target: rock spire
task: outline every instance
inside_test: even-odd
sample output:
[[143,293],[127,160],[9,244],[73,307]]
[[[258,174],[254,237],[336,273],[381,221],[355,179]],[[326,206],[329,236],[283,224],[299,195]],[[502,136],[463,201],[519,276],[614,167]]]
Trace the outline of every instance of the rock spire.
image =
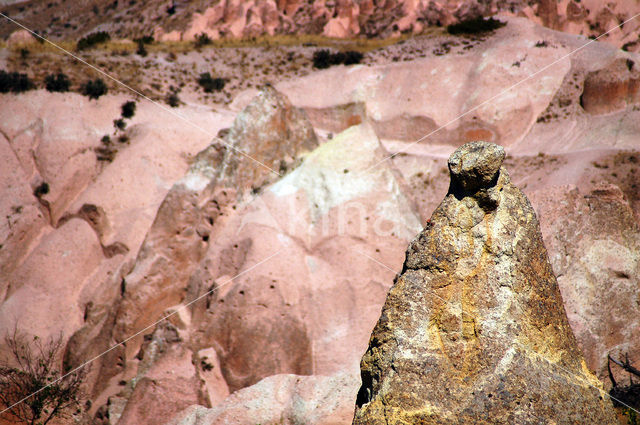
[[471,142],[457,149],[449,158],[451,181],[448,193],[423,230],[409,245],[403,269],[390,291],[361,363],[362,384],[357,397],[354,424],[534,424],[545,423],[568,424],[616,424],[616,419],[610,402],[600,390],[601,384],[587,368],[568,323],[556,279],[550,265],[535,213],[525,195],[511,183],[508,173],[502,165],[505,155],[503,147],[485,142]]

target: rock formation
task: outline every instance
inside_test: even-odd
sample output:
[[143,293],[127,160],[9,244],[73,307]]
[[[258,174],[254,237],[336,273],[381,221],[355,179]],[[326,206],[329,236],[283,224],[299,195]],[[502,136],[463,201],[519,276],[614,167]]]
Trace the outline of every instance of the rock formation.
[[[531,200],[539,214],[545,244],[549,250],[551,263],[558,280],[569,322],[576,337],[588,365],[606,385],[610,384],[607,366],[609,355],[619,360],[627,355],[634,360],[640,358],[640,347],[631,342],[640,340],[640,316],[637,312],[640,299],[640,229],[629,200],[618,185],[601,183],[591,191],[581,191],[575,185],[550,187],[532,194]],[[620,162],[632,162],[637,155],[619,153],[610,161],[600,161],[604,164],[618,162],[616,172],[621,174],[625,171]],[[621,373],[614,378],[618,381],[628,379],[627,373]],[[613,369],[614,376],[620,370]]]
[[[223,143],[214,143],[198,154],[186,175],[173,186],[164,199],[138,253],[135,265],[129,273],[122,278],[120,286],[121,293],[112,306],[104,306],[89,313],[87,322],[71,339],[68,360],[71,364],[78,364],[83,356],[94,355],[108,348],[110,340],[121,341],[159,318],[166,309],[180,303],[190,276],[210,246],[210,236],[218,222],[241,199],[273,179],[275,174],[272,170],[277,168],[282,174],[299,163],[299,156],[317,145],[316,136],[303,111],[292,106],[288,99],[267,85],[236,119]],[[102,361],[96,377],[95,393],[103,391],[109,379],[126,367],[126,360],[136,356],[141,343],[141,337],[110,352]],[[105,323],[99,322],[108,338],[100,337],[100,345],[93,341],[97,327],[93,316],[104,315],[104,308],[111,310]]]
[[[581,48],[587,39],[545,29],[526,19],[500,16],[508,25],[485,38],[415,37],[368,53],[364,65],[310,71],[309,58],[320,45],[283,49],[242,48],[257,70],[237,91],[271,80],[282,96],[267,88],[255,103],[256,90],[244,91],[231,105],[200,102],[186,85],[176,111],[206,131],[201,131],[141,100],[113,162],[98,161],[95,150],[130,96],[110,93],[94,101],[75,93],[49,93],[45,89],[0,96],[6,107],[0,109],[0,188],[0,337],[18,321],[22,331],[44,338],[64,333],[67,359],[73,365],[92,358],[167,313],[214,289],[212,293],[170,319],[177,332],[159,325],[95,361],[86,383],[92,406],[86,416],[110,424],[163,423],[188,404],[185,418],[223,424],[231,416],[240,423],[348,423],[360,382],[358,364],[407,245],[446,194],[448,186],[447,158],[454,149],[469,140],[499,141],[510,150],[505,162],[514,183],[526,193],[537,212],[569,321],[588,366],[607,386],[606,354],[640,363],[640,284],[640,190],[638,71],[640,56],[597,42]],[[209,55],[209,48],[166,62],[162,51],[147,58],[162,67],[139,68],[140,74],[156,76],[180,62],[217,57],[205,66],[210,71],[235,53]],[[294,79],[265,63],[285,57],[291,51],[309,75]],[[222,128],[228,145],[245,151],[286,176],[282,178],[222,144],[207,145]],[[486,100],[485,104],[420,142],[414,142]],[[374,17],[380,28],[394,24],[395,14]],[[354,18],[344,1],[335,21]],[[93,54],[118,62],[138,58],[105,55],[97,48]],[[529,79],[524,79],[577,49],[576,53]],[[375,9],[360,1],[360,14],[379,13]],[[290,0],[287,15],[299,14],[296,0]],[[502,90],[524,80],[509,94],[492,99]],[[579,3],[596,15],[592,0]],[[634,25],[625,24],[625,34],[633,35]],[[4,58],[20,55],[17,45]],[[401,149],[406,150],[381,163],[385,157]],[[40,60],[36,48],[28,62]],[[310,119],[298,121],[303,108]],[[243,18],[229,14],[230,23]],[[236,81],[249,74],[239,70]],[[120,1],[118,13],[129,7]]]
[[585,77],[584,88],[581,98],[581,106],[589,113],[595,115],[604,114],[623,109],[630,104],[638,103],[640,100],[640,67],[630,58],[620,58],[610,63],[607,67],[590,73]]
[[[169,41],[192,40],[202,32],[213,38],[243,38],[279,34],[314,34],[337,38],[398,36],[409,33],[420,33],[429,26],[442,26],[469,19],[501,13],[525,17],[538,24],[557,30],[588,36],[597,36],[630,18],[639,12],[637,1],[625,0],[604,3],[600,0],[537,0],[533,1],[515,0],[504,1],[492,0],[318,0],[314,1],[290,0],[231,0],[179,2],[159,0],[104,5],[100,0],[74,1],[74,16],[67,16],[67,3],[43,3],[36,0],[27,0],[3,7],[3,12],[21,21],[31,23],[31,28],[42,31],[46,27],[50,36],[69,39],[77,38],[95,30],[107,30],[115,36],[133,38],[152,33],[157,40]],[[624,31],[613,31],[601,39],[634,52],[640,49],[638,35],[640,24],[636,19],[624,24]],[[12,25],[0,26],[0,37],[9,38],[12,44],[30,42],[32,37]],[[61,14],[67,19],[58,19]]]
[[207,409],[201,406],[192,406],[177,415],[174,420],[167,423],[167,425],[214,425],[245,424],[294,424],[317,425],[337,425],[350,423],[353,412],[353,387],[357,388],[358,374],[349,372],[330,376],[318,376],[276,375],[265,378],[255,385],[235,392],[223,402],[211,409]]
[[452,154],[448,162],[451,179],[449,192],[421,233],[409,246],[403,270],[390,291],[361,363],[362,385],[358,393],[353,424],[459,424],[531,424],[544,422],[586,424],[616,424],[610,401],[601,393],[601,384],[588,369],[567,320],[557,282],[548,259],[534,210],[522,192],[512,184],[502,164],[505,154],[501,147],[483,141],[464,144]]

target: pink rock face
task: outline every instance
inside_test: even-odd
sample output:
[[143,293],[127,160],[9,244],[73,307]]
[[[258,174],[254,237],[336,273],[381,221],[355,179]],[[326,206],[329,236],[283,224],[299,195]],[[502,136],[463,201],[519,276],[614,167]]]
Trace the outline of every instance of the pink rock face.
[[[447,25],[464,20],[501,13],[524,16],[537,23],[552,29],[588,36],[599,36],[622,22],[631,18],[640,11],[634,1],[623,1],[605,4],[597,0],[566,0],[560,3],[544,0],[531,4],[524,2],[501,3],[496,1],[486,2],[451,0],[436,2],[429,0],[397,0],[381,2],[346,0],[313,2],[309,4],[298,0],[281,1],[265,0],[240,1],[236,0],[224,0],[200,13],[194,12],[190,17],[188,27],[179,29],[182,33],[181,39],[192,40],[199,32],[236,38],[278,34],[299,33],[321,34],[334,38],[350,38],[362,35],[369,37],[396,36],[406,32],[419,33],[428,25]],[[624,26],[624,31],[613,31],[603,37],[603,41],[635,51],[640,48],[637,38],[640,26],[636,21],[632,20]]]
[[[380,259],[384,264],[397,264],[402,247],[419,225],[409,202],[402,194],[394,173],[385,165],[379,166],[379,177],[363,180],[359,173],[383,158],[384,153],[370,126],[357,126],[348,130],[309,155],[301,166],[272,186],[235,216],[229,217],[224,229],[214,236],[218,244],[210,249],[191,283],[194,293],[221,286],[207,298],[207,304],[196,306],[193,322],[199,324],[194,336],[194,344],[199,347],[213,346],[217,350],[223,374],[232,391],[254,384],[263,378],[278,373],[331,374],[356,364],[366,341],[366,330],[372,326],[379,303],[388,288],[381,282],[379,266],[373,261],[361,262],[369,256]],[[277,260],[266,263],[257,271],[225,283],[225,276],[236,276],[252,264],[277,254]],[[335,269],[336,261],[351,265],[347,270]],[[280,266],[282,260],[289,264],[285,269]],[[390,270],[383,271],[385,275],[392,275]]]
[[621,58],[614,61],[607,67],[588,74],[585,80],[583,93],[581,97],[581,106],[589,113],[595,115],[604,114],[623,109],[628,105],[640,102],[640,66],[632,59],[629,58],[625,59]]
[[139,368],[136,383],[118,423],[122,425],[148,423],[164,423],[174,415],[192,404],[204,404],[206,396],[203,391],[201,380],[196,369],[192,363],[192,355],[191,351],[177,344],[181,340],[177,339],[159,342],[155,340],[148,345]]
[[[640,229],[627,200],[621,190],[615,185],[605,184],[585,193],[574,187],[561,186],[535,192],[537,211],[543,224],[546,244],[554,255],[550,256],[565,303],[567,315],[589,366],[595,370],[602,381],[608,383],[607,354],[618,360],[628,356],[633,359],[640,359],[640,347],[632,342],[640,338],[640,316],[629,313],[636,310],[640,297],[640,255]],[[616,381],[625,379],[625,373],[614,366]]]
[[[215,227],[224,226],[225,216],[230,214],[241,199],[274,179],[274,168],[283,172],[299,163],[299,156],[316,146],[317,142],[315,135],[303,112],[293,106],[271,87],[267,87],[237,118],[226,139],[209,147],[197,155],[186,176],[171,189],[159,208],[153,224],[139,250],[135,264],[120,280],[121,293],[109,307],[101,300],[95,300],[110,312],[105,316],[104,309],[94,321],[89,321],[72,339],[73,353],[68,360],[74,363],[84,356],[94,355],[109,348],[111,339],[121,340],[159,319],[166,309],[180,303],[184,298],[184,291],[191,275],[195,271],[212,241],[216,240]],[[96,384],[93,390],[96,395],[107,388],[109,379],[121,372],[126,372],[126,361],[135,356],[142,341],[142,334],[128,344],[113,351],[96,368],[94,377]],[[90,342],[100,332],[97,344]]]
[[[0,155],[6,167],[0,167],[3,195],[0,202],[0,210],[6,219],[0,225],[0,331],[2,335],[16,323],[25,332],[46,339],[61,332],[67,337],[89,323],[95,324],[105,319],[104,304],[111,305],[119,290],[122,273],[130,268],[161,201],[173,181],[183,175],[188,166],[185,157],[196,153],[207,145],[209,136],[192,132],[174,121],[164,120],[164,128],[156,131],[148,124],[159,116],[153,105],[140,105],[128,128],[129,143],[122,145],[112,163],[98,163],[93,148],[100,146],[100,136],[113,130],[113,119],[120,115],[120,105],[129,98],[122,96],[106,96],[97,101],[90,101],[76,94],[49,93],[42,90],[19,95],[2,95],[3,104],[12,104],[7,108],[0,108]],[[214,133],[227,123],[224,117],[213,118],[209,116],[202,126]],[[48,184],[49,191],[40,188],[43,182]],[[59,301],[50,303],[53,296]]]
[[265,379],[253,386],[236,392],[220,404],[212,409],[206,409],[201,406],[192,406],[176,416],[169,424],[174,425],[235,425],[261,423],[283,423],[287,424],[302,423],[313,425],[337,425],[350,423],[353,415],[353,406],[359,380],[357,374],[343,374],[330,377],[316,376],[276,375]]
[[36,42],[36,39],[27,31],[22,29],[12,32],[7,41],[7,45],[11,46],[20,45],[30,44]]

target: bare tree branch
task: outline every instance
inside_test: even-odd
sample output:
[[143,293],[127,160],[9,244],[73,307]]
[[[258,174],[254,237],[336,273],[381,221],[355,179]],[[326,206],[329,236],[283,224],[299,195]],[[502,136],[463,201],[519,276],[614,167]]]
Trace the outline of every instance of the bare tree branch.
[[35,336],[31,341],[26,335],[19,333],[16,327],[13,332],[5,337],[5,343],[12,357],[0,361],[0,408],[9,410],[1,417],[10,421],[27,423],[31,425],[40,424],[46,424],[55,417],[66,417],[73,408],[80,407],[82,394],[80,388],[82,382],[86,376],[87,370],[83,369],[71,374],[56,382],[61,375],[58,366],[60,362],[59,355],[63,346],[62,334],[46,342]]

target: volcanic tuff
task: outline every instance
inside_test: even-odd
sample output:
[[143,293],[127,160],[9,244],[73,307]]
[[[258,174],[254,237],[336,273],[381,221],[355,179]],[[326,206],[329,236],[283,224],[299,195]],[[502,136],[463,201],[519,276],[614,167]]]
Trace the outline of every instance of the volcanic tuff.
[[448,193],[421,233],[409,246],[403,270],[390,291],[361,363],[362,384],[357,397],[354,424],[535,424],[552,419],[557,423],[588,424],[615,424],[616,420],[609,400],[602,397],[599,382],[587,368],[568,323],[557,282],[548,259],[534,210],[522,192],[512,184],[502,163],[505,156],[503,148],[486,142],[471,142],[457,149],[448,160],[451,181]]
[[[288,99],[267,85],[235,120],[226,137],[211,145],[197,155],[186,175],[173,186],[160,206],[155,219],[140,249],[135,266],[121,281],[121,297],[111,306],[98,306],[98,299],[87,314],[89,321],[71,337],[68,361],[73,364],[78,363],[78,356],[88,355],[107,349],[107,340],[102,337],[100,345],[92,341],[105,309],[111,309],[102,331],[116,340],[123,340],[136,329],[154,320],[166,309],[180,302],[184,295],[184,289],[191,273],[205,254],[214,228],[242,198],[273,179],[273,167],[283,172],[297,164],[299,155],[317,146],[316,136],[303,111],[292,106]],[[128,345],[111,351],[102,363],[94,391],[103,390],[108,380],[126,366],[126,361],[136,354],[141,337]]]
[[[297,167],[282,179],[243,156],[234,156],[221,145],[209,147],[212,135],[231,126],[239,111],[254,100],[256,90],[245,91],[230,104],[199,103],[183,89],[177,111],[201,130],[141,99],[113,162],[99,161],[94,153],[130,95],[110,93],[94,101],[75,93],[50,93],[44,90],[0,95],[0,156],[7,166],[0,169],[0,337],[18,321],[24,332],[44,338],[64,332],[68,359],[77,364],[213,288],[220,288],[153,331],[94,363],[87,385],[93,407],[83,414],[88,423],[101,416],[105,423],[165,423],[172,412],[197,402],[183,413],[186,420],[202,414],[204,423],[223,423],[231,414],[240,423],[350,423],[360,381],[358,365],[406,247],[448,192],[447,157],[464,142],[481,139],[499,143],[510,150],[505,162],[514,183],[524,191],[534,205],[571,326],[589,365],[608,386],[607,355],[640,363],[639,317],[640,219],[639,155],[640,110],[636,91],[640,56],[598,42],[584,46],[586,39],[540,27],[525,19],[499,16],[508,25],[476,40],[450,36],[419,36],[366,54],[364,65],[308,71],[313,46],[300,48],[309,76],[288,80],[293,74],[263,64],[286,58],[287,50],[240,49],[256,62],[244,71],[231,63],[236,80],[248,81],[238,91],[270,81],[296,107],[304,109],[318,136],[318,145],[298,167],[298,161],[279,163],[286,146],[278,145],[262,161],[279,172]],[[166,65],[148,76],[177,75],[176,64],[197,65],[190,76],[216,68],[237,50],[207,48],[168,62],[151,50],[145,60]],[[228,189],[239,181],[231,174],[218,174],[225,156],[231,165],[246,169],[244,202]],[[418,143],[413,142],[482,103],[477,110]],[[118,63],[125,58],[96,49],[91,57]],[[249,149],[240,133],[224,140],[240,149]],[[222,216],[210,200],[231,203]],[[43,181],[49,183],[49,193],[33,195]],[[495,97],[499,92],[523,80],[509,95]],[[625,382],[629,375],[614,369],[618,382]],[[108,251],[109,246],[126,246],[130,250]],[[228,52],[209,64],[203,60]],[[405,150],[384,162],[379,162],[400,149]],[[286,155],[298,158],[292,145]],[[26,62],[35,63],[36,48]],[[626,23],[623,35],[634,28]]]

